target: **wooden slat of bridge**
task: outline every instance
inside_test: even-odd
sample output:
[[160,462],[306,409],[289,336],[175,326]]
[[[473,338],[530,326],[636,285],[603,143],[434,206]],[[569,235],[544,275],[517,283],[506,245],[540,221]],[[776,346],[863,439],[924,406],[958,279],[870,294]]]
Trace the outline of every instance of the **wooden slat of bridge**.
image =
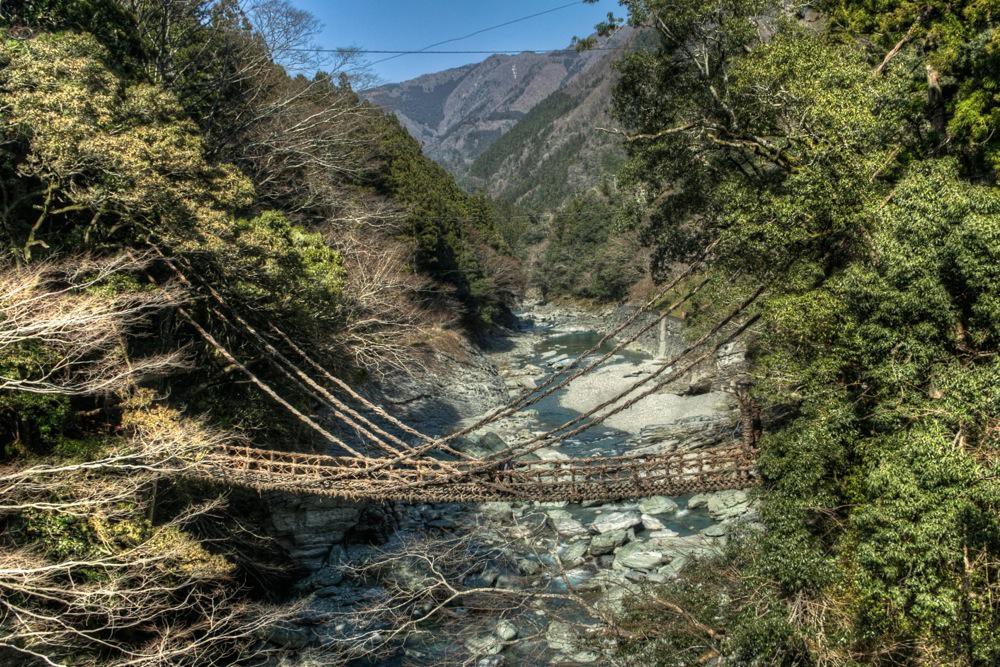
[[505,467],[487,471],[469,471],[473,464],[426,459],[400,467],[381,465],[379,459],[364,460],[229,446],[207,454],[190,473],[229,484],[257,489],[332,496],[355,500],[426,502],[478,502],[504,500],[567,501],[614,501],[654,495],[676,495],[752,487],[756,482],[753,454],[740,445],[702,450],[653,455],[629,455],[553,461],[513,461]]

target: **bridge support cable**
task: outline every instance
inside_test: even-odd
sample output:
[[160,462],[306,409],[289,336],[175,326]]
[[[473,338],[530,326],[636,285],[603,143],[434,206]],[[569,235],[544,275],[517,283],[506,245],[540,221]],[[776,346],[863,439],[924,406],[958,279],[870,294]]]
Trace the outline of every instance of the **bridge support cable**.
[[[632,384],[624,391],[559,426],[515,445],[504,451],[488,456],[479,465],[475,465],[456,475],[462,477],[485,473],[494,470],[515,458],[529,454],[543,447],[554,445],[596,426],[659,390],[717,351],[724,345],[736,339],[760,318],[755,314],[714,346],[706,350],[683,368],[674,370],[651,388],[632,398],[628,398],[632,393],[660,376],[693,351],[702,346],[755,302],[767,287],[763,283],[746,299],[738,305],[701,337],[672,358],[661,363],[659,368],[653,373]],[[613,406],[612,410],[604,414],[594,417],[600,411]],[[428,480],[425,484],[434,484],[435,480]],[[579,424],[575,429],[565,431]],[[589,422],[581,423],[592,418]]]
[[[645,331],[641,330],[617,344],[614,348],[597,360],[575,374],[566,378],[557,385],[548,389],[542,394],[531,400],[524,402],[516,409],[505,408],[489,415],[468,427],[459,430],[417,448],[416,453],[422,455],[436,448],[447,450],[452,450],[446,445],[449,441],[475,431],[490,423],[526,407],[564,387],[577,378],[591,371],[637,338]],[[646,328],[651,328],[702,289],[709,280],[706,279],[688,291]],[[660,292],[664,296],[686,275],[695,270],[698,264],[692,263],[685,272]],[[402,462],[401,459],[377,464],[380,467]],[[615,330],[620,332],[633,318]],[[578,364],[587,354],[577,357]],[[486,461],[492,459],[495,455],[486,457]],[[660,298],[658,297],[649,303],[654,303]],[[528,391],[529,396],[537,390]],[[666,365],[672,362],[666,361]],[[539,445],[536,449],[545,445]]]
[[[755,302],[766,289],[766,285],[761,285],[748,297],[714,325],[709,331],[672,358],[661,362],[657,370],[636,382],[624,391],[589,410],[546,432],[538,435],[505,451],[490,455],[488,459],[497,459],[529,453],[544,446],[551,446],[601,423],[610,417],[630,407],[643,398],[661,389],[716,352],[724,345],[734,340],[759,318],[754,316],[712,347],[707,349],[693,361],[688,363],[683,369],[674,370],[673,366],[692,352],[703,346]],[[565,434],[557,434],[589,418],[601,410],[613,406],[626,399],[614,411],[600,417],[598,421],[590,422],[582,429],[577,429]],[[667,378],[656,383],[652,388],[634,399],[627,399],[629,395],[651,382],[667,371],[671,371]]]
[[178,306],[178,312],[199,334],[202,338],[230,363],[250,379],[252,383],[301,422],[316,432],[333,445],[341,448],[361,460],[365,460],[369,458],[348,445],[285,400],[277,392],[237,359],[206,330],[205,330],[185,308]]
[[[760,317],[754,315],[714,346],[704,351],[683,367],[673,371],[651,388],[619,405],[607,413],[598,416],[589,422],[581,424],[571,431],[546,440],[540,440],[544,435],[532,439],[512,448],[503,460],[486,462],[465,469],[444,480],[424,479],[411,484],[412,489],[443,484],[452,484],[463,477],[479,478],[487,474],[494,474],[499,465],[509,465],[514,457],[528,454],[544,446],[551,446],[594,427],[614,415],[626,409],[667,385],[713,354],[724,345],[736,339]],[[634,391],[637,387],[634,385],[625,392],[573,420],[564,424],[549,432],[557,431],[574,423],[578,423]],[[629,455],[613,457],[595,457],[608,462],[627,460]],[[746,459],[747,449],[741,444],[738,448],[740,452],[740,461]],[[749,476],[748,471],[743,477]]]
[[540,385],[524,391],[521,395],[505,407],[484,417],[473,424],[441,438],[438,442],[444,442],[476,431],[489,424],[527,408],[564,387],[577,378],[591,371],[671,314],[704,286],[704,282],[688,292],[684,296],[661,313],[654,322],[626,339],[619,342],[597,362],[591,364],[585,369],[562,381],[555,388],[549,386],[560,377],[580,365],[585,359],[627,328],[642,314],[646,312],[673,290],[679,283],[696,271],[719,242],[715,240],[704,249],[698,259],[691,263],[673,280],[614,329],[606,334],[594,345],[574,358],[571,362],[548,378]]
[[273,333],[281,339],[287,347],[300,357],[317,372],[354,400],[403,431],[428,443],[436,442],[433,438],[414,428],[387,412],[382,407],[366,398],[341,379],[331,374],[327,369],[317,362],[303,350],[286,334],[271,322],[269,327]]
[[[233,319],[269,354],[273,365],[304,392],[328,407],[333,412],[334,416],[381,449],[403,460],[414,455],[413,447],[380,427],[341,401],[300,369],[269,342],[244,318],[227,305],[222,296],[211,286],[199,281],[217,303],[226,308],[233,314],[232,318],[211,306],[212,311],[225,322],[232,324]],[[191,280],[156,247],[156,252],[181,281],[193,289],[196,289]],[[401,447],[403,451],[388,444],[383,438]]]
[[[462,479],[496,473],[497,469],[517,457],[560,442],[595,426],[665,386],[717,351],[723,345],[735,339],[758,319],[754,316],[713,347],[706,350],[683,368],[671,370],[675,364],[703,345],[754,303],[767,287],[763,283],[755,292],[732,310],[700,338],[671,359],[663,361],[655,372],[633,384],[624,391],[593,409],[563,424],[504,451],[476,461],[461,469],[454,468],[445,476],[438,475],[408,480],[401,479],[397,482],[408,493],[415,494],[415,489],[453,484]],[[401,462],[398,458],[372,460],[365,471],[366,475],[392,474],[395,465]],[[625,398],[630,402],[624,407],[620,406],[566,433],[559,433],[584,421],[604,409],[617,403]],[[638,397],[628,399],[629,395],[667,371],[671,371],[666,378]],[[420,449],[430,449],[429,444]]]
[[[496,413],[487,416],[472,425],[437,439],[432,439],[409,427],[357,393],[341,380],[331,374],[293,342],[290,337],[272,323],[270,327],[294,352],[325,377],[364,405],[368,406],[409,432],[417,433],[426,443],[418,447],[408,447],[406,454],[398,453],[393,459],[373,461],[375,469],[381,469],[396,464],[414,460],[435,449],[447,452],[467,460],[479,460],[466,453],[448,446],[448,442],[479,429],[486,425],[527,407],[564,387],[577,378],[591,371],[668,316],[705,286],[707,279],[688,291],[659,315],[657,319],[631,336],[621,341],[611,350],[595,361],[541,393],[535,388],[526,392],[512,404]],[[714,242],[705,248],[701,256],[638,310],[612,331],[605,335],[597,345],[577,357],[561,373],[581,363],[586,357],[635,321],[639,315],[664,297],[684,279],[695,271],[714,246]],[[234,311],[234,315],[248,332],[267,347],[269,353],[282,360],[297,374],[307,377],[300,369],[272,346],[243,318]],[[156,252],[176,272],[183,276],[158,247],[153,246]],[[226,305],[222,297],[209,285],[204,285],[217,302]],[[314,387],[318,386],[309,378],[306,383]],[[557,374],[548,380],[548,385],[557,378]],[[320,388],[328,397],[332,395]]]
[[[325,456],[311,467],[287,461],[288,453],[248,449],[240,454],[215,455],[215,476],[227,477],[225,462],[244,465],[246,475],[258,481],[253,484],[293,490],[314,489],[345,497],[395,497],[408,499],[457,497],[440,487],[462,487],[461,496],[501,498],[526,491],[522,477],[528,471],[523,462],[512,462],[514,458],[551,444],[555,444],[597,425],[658,390],[742,333],[758,319],[755,315],[723,340],[678,371],[672,366],[712,338],[757,299],[764,289],[764,284],[755,293],[691,346],[621,393],[584,414],[504,451],[479,460],[463,453],[468,462],[447,462],[422,456],[431,449],[451,450],[444,443],[462,434],[462,430],[435,440],[421,434],[424,444],[419,447],[408,446],[404,453],[386,445],[383,449],[391,456],[381,459],[361,454],[292,406],[238,360],[193,319],[187,310],[179,306],[180,313],[221,355],[250,378],[253,383],[302,422],[354,457]],[[351,410],[362,422],[394,438],[335,397],[281,353],[236,311],[233,318],[271,355],[272,363],[308,395],[325,394],[325,403]],[[546,381],[548,391],[536,401],[590,371],[612,355],[607,354],[552,386],[563,370]],[[280,330],[272,326],[279,337],[307,362],[337,384],[357,393],[327,372]],[[619,349],[652,327],[705,286],[706,280],[697,285],[648,326],[619,345]],[[571,496],[582,492],[591,474],[583,470],[579,488],[576,468],[570,470]],[[698,266],[694,264],[644,307],[654,304]],[[510,414],[524,407],[538,391],[537,387],[507,408]],[[669,370],[668,377],[635,397],[631,394]],[[637,319],[640,310],[605,338],[615,335]],[[228,310],[232,310],[211,286],[206,286],[216,301]],[[624,462],[629,457],[603,457],[603,465]],[[348,417],[345,422],[375,438],[373,433]],[[164,261],[190,286],[191,282],[160,252]],[[644,484],[644,473],[636,469],[632,486]],[[231,319],[212,306],[212,311],[232,326]],[[570,368],[586,359],[593,351],[579,355]],[[740,480],[749,479],[750,471],[740,469]],[[500,418],[496,413],[480,421],[484,423]],[[363,404],[378,407],[358,395]],[[610,412],[593,416],[611,406]],[[350,414],[338,409],[339,417]],[[704,462],[700,462],[698,470],[704,469]],[[552,466],[540,463],[545,470]],[[712,484],[733,484],[729,481]]]
[[[296,369],[243,318],[234,312],[234,316],[245,331],[251,335],[271,356],[272,365],[308,395],[318,402],[332,408],[334,415],[378,447],[391,454],[400,455],[398,450],[381,441],[378,437],[337,410],[339,401],[305,375]],[[196,289],[191,280],[157,249],[162,260],[185,285],[192,289]],[[233,327],[233,321],[224,313],[213,307],[209,306],[212,312],[224,322]],[[208,287],[212,295],[220,304],[225,305],[220,295],[212,288]],[[291,369],[291,371],[281,366],[279,362],[285,362]],[[406,443],[396,440],[402,447],[409,447]],[[316,393],[327,394],[321,398]],[[357,415],[360,419],[365,420],[361,415]],[[348,406],[342,406],[352,412]],[[372,424],[375,429],[379,428]],[[306,383],[311,389],[307,388]]]

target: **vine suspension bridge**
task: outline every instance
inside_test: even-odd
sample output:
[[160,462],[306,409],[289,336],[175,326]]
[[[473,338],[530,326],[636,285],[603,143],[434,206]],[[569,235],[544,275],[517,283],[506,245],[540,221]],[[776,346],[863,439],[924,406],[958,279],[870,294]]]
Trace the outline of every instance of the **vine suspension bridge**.
[[[743,442],[706,449],[646,455],[629,454],[550,461],[532,460],[531,454],[543,447],[552,447],[607,420],[679,378],[745,332],[758,319],[746,313],[764,290],[763,284],[698,339],[614,397],[552,429],[479,458],[461,450],[459,439],[531,406],[593,370],[673,313],[707,284],[707,278],[695,284],[663,310],[653,309],[701,265],[712,246],[668,285],[594,345],[538,385],[469,426],[435,439],[405,424],[328,371],[275,325],[265,335],[230,307],[210,284],[193,282],[179,266],[182,261],[153,248],[182,284],[203,296],[214,317],[251,338],[272,367],[307,396],[323,405],[335,420],[357,433],[364,445],[352,446],[297,408],[239,360],[181,306],[178,312],[219,354],[298,421],[321,436],[338,455],[301,453],[224,444],[203,452],[180,469],[181,474],[252,489],[332,496],[353,500],[429,502],[477,502],[499,500],[571,501],[610,500],[745,488],[756,485],[756,454],[752,420],[743,409]],[[657,315],[598,357],[599,349],[631,326],[644,311]]]

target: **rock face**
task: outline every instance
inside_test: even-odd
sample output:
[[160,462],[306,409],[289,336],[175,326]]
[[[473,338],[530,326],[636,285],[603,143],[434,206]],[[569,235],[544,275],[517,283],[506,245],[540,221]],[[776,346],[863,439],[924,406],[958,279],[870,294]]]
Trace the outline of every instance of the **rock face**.
[[[643,427],[635,441],[637,446],[634,452],[639,453],[667,453],[680,450],[692,450],[713,447],[732,440],[737,421],[737,415],[732,410],[728,411],[683,416],[672,422],[651,425]],[[705,397],[720,396],[720,402],[731,402],[727,394],[718,393],[705,394]]]
[[[683,320],[672,316],[667,318],[664,327],[652,323],[659,318],[651,312],[646,312],[637,316],[632,323],[625,328],[619,336],[620,339],[629,339],[638,336],[632,344],[633,348],[641,350],[655,357],[670,356],[680,353],[686,347],[683,335]],[[625,322],[628,318],[633,317],[637,308],[631,305],[623,304],[609,310],[601,320],[599,327],[602,332],[612,331]],[[649,328],[645,333],[638,333],[645,328]]]
[[275,493],[265,496],[270,512],[270,533],[287,552],[294,562],[310,571],[316,572],[322,568],[337,545],[341,543],[348,532],[356,527],[361,516],[361,509],[358,505],[320,496],[302,496]]
[[[396,376],[388,383],[381,383],[373,387],[372,393],[377,395],[376,402],[384,405],[399,418],[408,423],[418,425],[423,432],[432,435],[440,435],[450,431],[466,420],[476,417],[508,401],[509,395],[506,383],[482,352],[469,343],[463,343],[461,353],[455,356],[439,354],[430,362],[435,372],[422,374],[418,377]],[[483,441],[482,436],[479,443],[488,448],[497,446],[496,440]]]
[[591,523],[592,528],[599,533],[606,533],[616,531],[623,531],[641,524],[642,521],[640,513],[636,511],[618,511],[600,515]]

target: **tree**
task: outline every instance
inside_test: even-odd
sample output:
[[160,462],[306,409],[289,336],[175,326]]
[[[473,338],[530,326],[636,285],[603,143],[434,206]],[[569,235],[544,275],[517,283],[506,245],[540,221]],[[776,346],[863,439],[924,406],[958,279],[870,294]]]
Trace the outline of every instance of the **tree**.
[[[993,590],[997,551],[994,393],[983,384],[996,375],[994,268],[1000,247],[995,184],[970,182],[968,175],[985,176],[963,145],[954,147],[958,159],[944,159],[935,117],[938,102],[910,72],[944,54],[918,50],[906,40],[890,52],[868,53],[844,42],[834,21],[825,32],[747,1],[679,6],[648,1],[629,3],[630,20],[660,32],[662,50],[628,57],[614,102],[631,152],[623,182],[636,196],[626,210],[651,244],[661,273],[715,239],[709,274],[717,287],[703,292],[695,328],[708,326],[722,307],[763,282],[769,289],[759,304],[764,326],[751,343],[755,396],[765,404],[766,426],[759,465],[766,483],[762,514],[768,529],[754,547],[747,574],[768,583],[759,608],[795,619],[779,637],[760,642],[760,618],[732,618],[728,654],[769,660],[806,651],[814,662],[921,662],[937,664],[988,664],[996,660],[997,608],[976,591]],[[981,16],[971,12],[954,35],[976,32]],[[945,127],[960,114],[960,103],[945,107]]]

